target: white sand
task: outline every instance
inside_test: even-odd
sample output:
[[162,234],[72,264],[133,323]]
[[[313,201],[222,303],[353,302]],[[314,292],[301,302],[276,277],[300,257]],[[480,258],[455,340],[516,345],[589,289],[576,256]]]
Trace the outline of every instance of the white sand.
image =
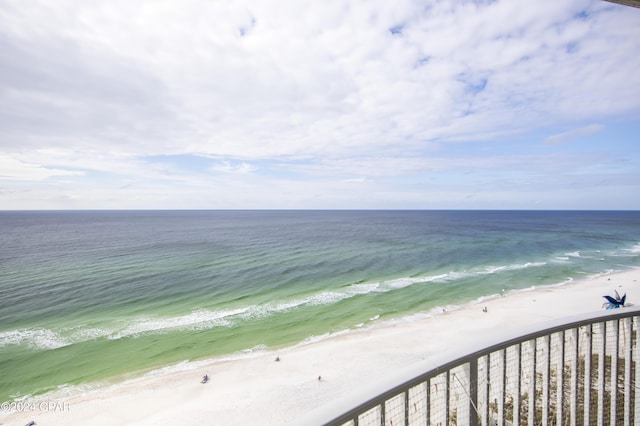
[[[477,303],[458,310],[429,317],[386,323],[332,337],[318,342],[230,361],[213,360],[194,369],[141,378],[91,391],[79,396],[53,399],[44,397],[45,404],[37,400],[31,411],[0,417],[1,425],[23,425],[33,419],[40,425],[202,425],[280,425],[292,423],[311,410],[363,390],[413,363],[423,362],[460,342],[491,340],[497,331],[504,332],[559,318],[601,310],[605,295],[612,295],[614,290],[627,293],[628,304],[640,305],[640,268],[561,286],[516,293]],[[207,384],[200,384],[200,378],[206,371],[212,380]],[[281,360],[275,363],[276,354]]]

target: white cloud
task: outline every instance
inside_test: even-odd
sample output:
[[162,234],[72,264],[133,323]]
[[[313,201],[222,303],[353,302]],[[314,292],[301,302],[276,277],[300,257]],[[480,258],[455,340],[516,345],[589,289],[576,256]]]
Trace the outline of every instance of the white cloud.
[[222,173],[243,174],[251,173],[257,170],[257,168],[247,163],[243,162],[239,164],[232,164],[228,161],[224,161],[218,163],[211,168],[213,171]]
[[0,180],[40,181],[42,181],[52,177],[67,176],[80,176],[84,174],[82,171],[74,171],[52,168],[43,166],[43,165],[20,161],[9,157],[0,156]]
[[[535,8],[523,0],[486,2],[396,1],[347,2],[339,0],[305,3],[294,1],[127,1],[91,2],[3,1],[0,17],[0,154],[18,164],[36,164],[26,175],[52,176],[67,169],[108,174],[137,188],[145,181],[196,188],[231,174],[248,179],[260,166],[262,181],[244,181],[260,187],[270,172],[290,173],[298,178],[353,180],[382,177],[407,179],[428,174],[483,169],[483,163],[514,167],[530,155],[524,147],[509,154],[456,152],[463,144],[489,145],[498,152],[502,143],[522,144],[530,132],[556,132],[545,144],[591,135],[613,119],[637,122],[640,105],[640,49],[640,18],[637,10],[593,0],[577,0],[538,3]],[[212,159],[210,166],[193,172],[177,166],[171,158],[181,154]],[[293,183],[286,193],[304,189]],[[166,157],[166,161],[146,161],[151,157]],[[556,129],[578,129],[558,133]]]
[[562,144],[567,142],[573,139],[588,136],[598,132],[602,130],[604,126],[599,124],[592,124],[587,126],[571,130],[550,136],[541,143],[544,145],[553,145]]

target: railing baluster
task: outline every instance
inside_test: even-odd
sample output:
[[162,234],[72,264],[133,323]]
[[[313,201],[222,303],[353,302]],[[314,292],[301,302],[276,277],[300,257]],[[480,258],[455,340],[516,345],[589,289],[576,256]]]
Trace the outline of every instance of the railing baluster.
[[640,374],[640,308],[624,308],[618,312],[604,313],[561,324],[506,341],[446,363],[382,393],[359,406],[348,411],[325,424],[363,426],[395,424],[413,425],[422,422],[427,426],[438,424],[447,425],[452,422],[474,426],[496,424],[505,425],[588,424],[635,425],[640,418],[640,387],[635,386]]
[[543,351],[545,352],[544,365],[542,373],[543,377],[542,384],[542,398],[541,402],[542,416],[542,424],[548,426],[550,397],[550,376],[552,356],[551,353],[551,336],[547,335],[542,337],[543,345]]
[[481,421],[481,425],[487,425],[489,421],[489,405],[490,401],[489,392],[489,355],[487,354],[481,357],[484,359],[484,371],[482,383],[483,385],[483,395],[484,399],[483,406]]
[[562,425],[563,423],[564,412],[563,408],[564,384],[564,376],[565,354],[565,344],[566,338],[564,330],[559,333],[560,335],[560,342],[559,349],[558,362],[556,365],[556,378],[557,382],[556,391],[556,411],[557,425]]
[[469,389],[469,417],[468,424],[471,426],[477,426],[479,413],[478,412],[478,358],[473,358],[469,363],[468,383]]
[[586,342],[587,346],[585,350],[584,373],[584,395],[583,399],[584,411],[584,417],[583,424],[587,425],[590,424],[590,410],[591,406],[590,402],[591,398],[591,380],[592,358],[592,354],[593,328],[591,324],[585,326],[587,337]]
[[635,362],[635,373],[633,381],[634,385],[634,412],[633,410],[634,425],[640,418],[640,391],[638,387],[640,383],[640,343],[639,339],[640,325],[640,320],[637,316],[633,318],[633,331],[631,339],[633,344],[633,358]]
[[410,412],[409,405],[409,390],[407,389],[404,393],[404,425],[407,426],[409,425],[409,416]]
[[610,408],[610,422],[611,426],[616,426],[617,422],[617,381],[617,375],[619,351],[619,324],[618,320],[611,321],[613,337],[613,348],[611,354],[611,379],[610,392],[611,396],[610,399],[611,403]]
[[578,359],[579,361],[578,352],[578,329],[576,327],[570,331],[570,339],[572,339],[571,368],[571,379],[570,402],[570,423],[572,426],[576,426],[577,422],[577,412],[578,390]]
[[528,387],[529,395],[528,394],[529,403],[528,422],[529,426],[535,426],[535,419],[536,403],[535,399],[536,379],[536,338],[532,338],[529,343],[530,344],[531,358],[531,365],[529,369],[529,389]]
[[503,350],[497,352],[499,366],[498,367],[500,373],[499,378],[498,397],[498,423],[500,426],[504,426],[505,422],[504,418],[505,406],[504,406],[506,391],[506,349],[501,349]]
[[430,402],[431,394],[431,378],[427,378],[426,381],[426,390],[425,413],[426,423],[425,421],[426,426],[428,426],[432,423],[430,422],[431,410],[431,406]]
[[515,346],[517,353],[514,360],[515,362],[514,370],[515,368],[516,380],[515,393],[513,399],[513,425],[520,425],[520,410],[521,374],[521,368],[522,346],[519,342]]
[[601,338],[600,346],[598,356],[598,411],[597,409],[598,419],[597,424],[600,426],[604,426],[604,403],[605,381],[605,367],[606,345],[606,323],[601,321],[598,325]]
[[632,379],[632,323],[630,318],[623,319],[624,331],[624,360],[625,364],[624,375],[624,426],[631,426],[631,417],[630,419],[631,405]]
[[445,419],[444,424],[447,425],[449,424],[450,397],[450,376],[451,372],[449,369],[445,375],[445,409],[444,407],[445,415]]

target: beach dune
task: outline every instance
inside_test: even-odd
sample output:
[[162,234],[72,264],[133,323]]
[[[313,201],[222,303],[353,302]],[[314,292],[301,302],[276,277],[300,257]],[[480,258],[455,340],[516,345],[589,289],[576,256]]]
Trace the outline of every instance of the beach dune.
[[[2,415],[0,422],[4,425],[23,425],[32,420],[39,425],[173,425],[227,424],[232,425],[282,425],[294,423],[314,409],[371,388],[382,379],[393,378],[394,373],[416,362],[428,363],[430,358],[456,348],[461,344],[493,342],[497,332],[515,332],[519,329],[564,317],[602,310],[605,295],[627,293],[627,304],[640,304],[640,268],[629,271],[605,275],[559,286],[527,290],[475,302],[455,310],[440,309],[426,314],[384,322],[277,351],[263,351],[238,359],[213,359],[186,364],[174,369],[166,369],[113,384],[96,385],[90,390],[71,396],[45,395],[29,403],[29,409]],[[200,380],[205,373],[211,378],[207,384],[201,384]]]

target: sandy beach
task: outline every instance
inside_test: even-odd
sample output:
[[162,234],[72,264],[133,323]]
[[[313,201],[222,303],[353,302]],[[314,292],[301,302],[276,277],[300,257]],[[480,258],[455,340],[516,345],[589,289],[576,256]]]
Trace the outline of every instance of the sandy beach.
[[[277,351],[265,351],[249,355],[241,359],[214,359],[187,364],[182,368],[167,369],[113,384],[95,386],[82,394],[69,396],[45,395],[36,400],[24,401],[21,411],[0,417],[1,425],[23,425],[32,420],[39,425],[191,425],[214,424],[237,425],[284,425],[296,422],[311,410],[362,391],[414,363],[423,362],[464,342],[493,341],[496,332],[515,332],[521,328],[564,317],[602,310],[603,295],[611,295],[616,291],[627,294],[628,305],[640,305],[640,269],[586,279],[561,286],[527,290],[476,302],[455,310],[445,307],[420,316],[385,322]],[[200,378],[206,373],[211,378],[207,384],[200,384]]]

